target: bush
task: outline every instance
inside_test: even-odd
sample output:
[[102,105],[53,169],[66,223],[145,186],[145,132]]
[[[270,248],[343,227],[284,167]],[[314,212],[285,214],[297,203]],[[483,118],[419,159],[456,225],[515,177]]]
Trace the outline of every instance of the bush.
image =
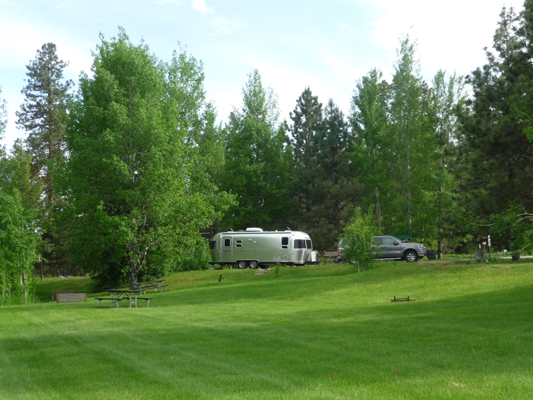
[[354,265],[356,264],[358,268],[358,272],[371,268],[372,264],[372,257],[374,250],[372,246],[372,238],[377,235],[379,231],[373,220],[373,209],[371,208],[366,215],[363,214],[360,207],[357,207],[351,220],[344,230],[343,236],[345,245],[343,251],[342,259]]

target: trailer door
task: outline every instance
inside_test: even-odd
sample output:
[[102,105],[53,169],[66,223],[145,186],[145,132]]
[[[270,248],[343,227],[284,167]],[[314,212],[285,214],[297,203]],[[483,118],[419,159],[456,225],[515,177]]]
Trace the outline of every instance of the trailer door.
[[233,261],[233,257],[232,238],[230,237],[225,237],[223,238],[222,249],[222,259],[224,262]]

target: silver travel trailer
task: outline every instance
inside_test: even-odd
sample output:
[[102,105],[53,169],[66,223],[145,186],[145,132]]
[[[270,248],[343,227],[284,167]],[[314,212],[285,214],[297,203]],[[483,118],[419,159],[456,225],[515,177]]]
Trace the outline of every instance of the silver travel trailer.
[[241,269],[248,268],[266,268],[270,265],[280,264],[293,265],[318,264],[317,251],[313,251],[311,239],[308,234],[298,231],[264,231],[260,228],[247,228],[246,231],[233,231],[216,233],[210,243],[210,250],[213,261],[209,264],[228,265]]

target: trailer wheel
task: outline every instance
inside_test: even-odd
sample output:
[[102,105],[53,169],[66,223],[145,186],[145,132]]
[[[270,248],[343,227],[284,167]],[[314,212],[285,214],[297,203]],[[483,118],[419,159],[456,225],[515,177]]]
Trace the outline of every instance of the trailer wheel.
[[238,261],[237,266],[239,269],[243,269],[247,268],[247,263],[244,261]]
[[258,267],[258,262],[254,260],[252,261],[250,261],[249,265],[251,269],[257,269]]
[[259,267],[262,269],[268,269],[269,267],[269,266],[264,264],[260,264]]

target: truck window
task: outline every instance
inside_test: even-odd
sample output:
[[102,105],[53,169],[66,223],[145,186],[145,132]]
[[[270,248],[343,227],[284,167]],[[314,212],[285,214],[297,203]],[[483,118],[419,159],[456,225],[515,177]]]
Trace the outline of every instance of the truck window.
[[294,248],[297,249],[305,249],[306,247],[306,241],[302,239],[295,239],[294,242]]
[[288,248],[289,241],[289,237],[283,237],[282,236],[281,241],[282,248]]
[[217,247],[217,243],[214,239],[213,241],[211,241],[210,245],[210,249],[216,249]]

